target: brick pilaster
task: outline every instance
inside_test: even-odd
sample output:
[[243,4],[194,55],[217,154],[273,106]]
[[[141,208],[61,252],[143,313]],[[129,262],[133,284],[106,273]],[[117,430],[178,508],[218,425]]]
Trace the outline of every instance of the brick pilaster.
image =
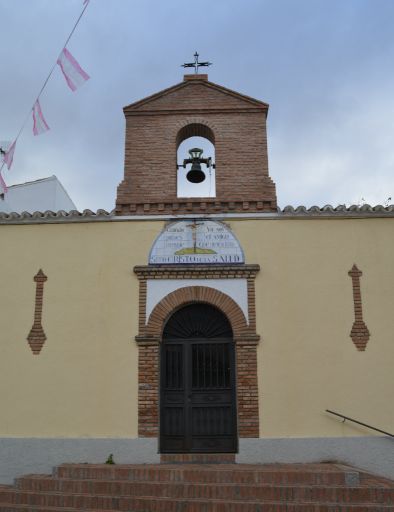
[[236,360],[237,382],[237,398],[238,420],[238,433],[241,438],[254,438],[259,437],[259,415],[258,392],[257,365],[257,350],[258,336],[236,340]]
[[159,413],[159,341],[145,340],[138,340],[139,351],[138,358],[138,433],[139,437],[158,437]]

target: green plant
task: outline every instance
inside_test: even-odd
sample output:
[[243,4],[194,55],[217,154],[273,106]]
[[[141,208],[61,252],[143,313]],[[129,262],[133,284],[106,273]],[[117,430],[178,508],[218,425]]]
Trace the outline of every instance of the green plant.
[[113,459],[113,454],[111,453],[108,457],[105,463],[106,464],[115,464],[115,463]]

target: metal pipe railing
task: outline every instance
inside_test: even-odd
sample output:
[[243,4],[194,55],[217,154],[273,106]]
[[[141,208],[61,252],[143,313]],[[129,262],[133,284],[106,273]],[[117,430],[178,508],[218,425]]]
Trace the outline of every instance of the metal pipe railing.
[[326,412],[327,412],[336,416],[343,418],[343,421],[348,420],[378,432],[391,437],[394,437],[394,434],[392,434],[372,426],[341,414],[327,409]]

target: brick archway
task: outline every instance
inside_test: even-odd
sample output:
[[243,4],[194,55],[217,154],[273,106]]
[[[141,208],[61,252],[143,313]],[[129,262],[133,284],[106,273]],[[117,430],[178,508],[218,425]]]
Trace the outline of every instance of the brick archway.
[[176,141],[177,151],[180,144],[185,140],[191,137],[202,137],[210,141],[215,146],[215,136],[213,131],[207,125],[198,123],[192,123],[194,124],[189,124],[180,129],[177,134]]
[[[231,297],[216,289],[206,286],[182,286],[165,296],[153,309],[146,321],[146,301],[147,297],[146,278],[153,276],[147,267],[136,267],[136,272],[140,280],[140,310],[139,333],[136,337],[139,349],[138,374],[138,427],[139,437],[159,437],[159,363],[161,338],[164,326],[169,317],[177,310],[183,306],[192,303],[203,302],[214,306],[223,312],[229,320],[233,330],[236,353],[236,373],[238,428],[238,435],[245,438],[259,437],[258,386],[257,381],[257,355],[256,350],[259,338],[255,330],[254,279],[256,270],[249,269],[248,290],[248,301],[249,323],[240,307]],[[165,269],[158,271],[160,275]],[[159,277],[154,273],[155,278]]]
[[173,133],[176,139],[178,139],[178,133],[187,128],[187,126],[194,125],[199,125],[207,128],[212,131],[214,136],[219,132],[218,128],[208,119],[202,117],[198,117],[192,116],[194,117],[189,117],[183,120],[176,123],[175,124],[173,129]]
[[230,322],[233,330],[235,341],[241,336],[250,333],[246,319],[241,309],[238,305],[232,298],[220,291],[210,287],[200,286],[189,286],[179,288],[162,299],[154,308],[150,315],[145,329],[147,335],[159,337],[160,342],[161,336],[164,325],[168,318],[178,309],[185,305],[193,303],[202,302],[209,304],[216,307],[223,312]]

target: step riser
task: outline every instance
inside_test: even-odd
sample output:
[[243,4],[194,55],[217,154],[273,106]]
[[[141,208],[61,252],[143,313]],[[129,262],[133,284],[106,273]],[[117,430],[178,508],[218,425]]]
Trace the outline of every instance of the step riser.
[[220,454],[160,454],[160,462],[166,464],[170,463],[179,464],[234,464],[236,458],[235,454],[227,454],[224,453]]
[[145,496],[183,498],[196,498],[236,500],[297,501],[319,501],[329,503],[333,502],[354,503],[364,502],[389,504],[394,502],[394,491],[382,488],[348,488],[306,487],[281,487],[237,485],[211,485],[146,483],[81,481],[24,479],[19,479],[18,484],[19,491],[42,492],[61,492],[77,494],[86,494],[106,496]]
[[[387,507],[362,505],[327,505],[303,504],[297,505],[285,504],[281,505],[277,504],[244,504],[222,503],[217,504],[207,503],[191,503],[186,501],[180,502],[152,502],[145,500],[135,500],[132,510],[134,512],[239,512],[342,512],[388,512],[393,509]],[[66,508],[60,509],[50,508],[43,506],[38,506],[33,509],[29,506],[13,505],[0,505],[0,512],[72,512],[78,509]],[[115,510],[122,510],[130,512],[130,509],[114,509],[110,512],[115,512]],[[94,509],[94,512],[100,512],[104,509]]]
[[117,480],[167,482],[210,483],[267,484],[289,485],[293,484],[318,485],[346,485],[346,477],[344,472],[297,472],[239,471],[214,470],[204,469],[200,470],[178,469],[138,469],[116,468],[67,468],[59,467],[54,475],[60,478],[66,478],[76,480]]
[[283,490],[273,489],[263,489],[259,496],[252,496],[248,493],[244,496],[239,495],[235,498],[231,496],[215,496],[212,492],[207,492],[202,495],[200,491],[186,496],[181,488],[176,489],[171,488],[160,497],[156,496],[148,499],[150,489],[147,484],[144,489],[139,492],[139,496],[118,496],[58,494],[14,492],[0,491],[0,502],[37,506],[67,507],[108,510],[114,509],[125,510],[131,510],[140,499],[147,500],[152,503],[166,499],[179,499],[183,500],[196,499],[208,500],[213,499],[228,501],[240,501],[242,506],[244,500],[253,501],[260,503],[276,501],[286,503],[294,503],[301,502],[353,504],[358,503],[378,503],[386,505],[390,503],[385,497],[383,493],[374,493],[373,499],[362,492],[331,493],[327,493],[324,489],[320,491],[304,489],[300,492],[296,489]]
[[360,472],[338,464],[276,464],[263,466],[255,465],[216,464],[156,465],[122,465],[64,464],[56,469],[53,475],[26,475],[16,481],[16,487],[0,486],[0,512],[131,512],[337,512],[394,512],[394,482]]

